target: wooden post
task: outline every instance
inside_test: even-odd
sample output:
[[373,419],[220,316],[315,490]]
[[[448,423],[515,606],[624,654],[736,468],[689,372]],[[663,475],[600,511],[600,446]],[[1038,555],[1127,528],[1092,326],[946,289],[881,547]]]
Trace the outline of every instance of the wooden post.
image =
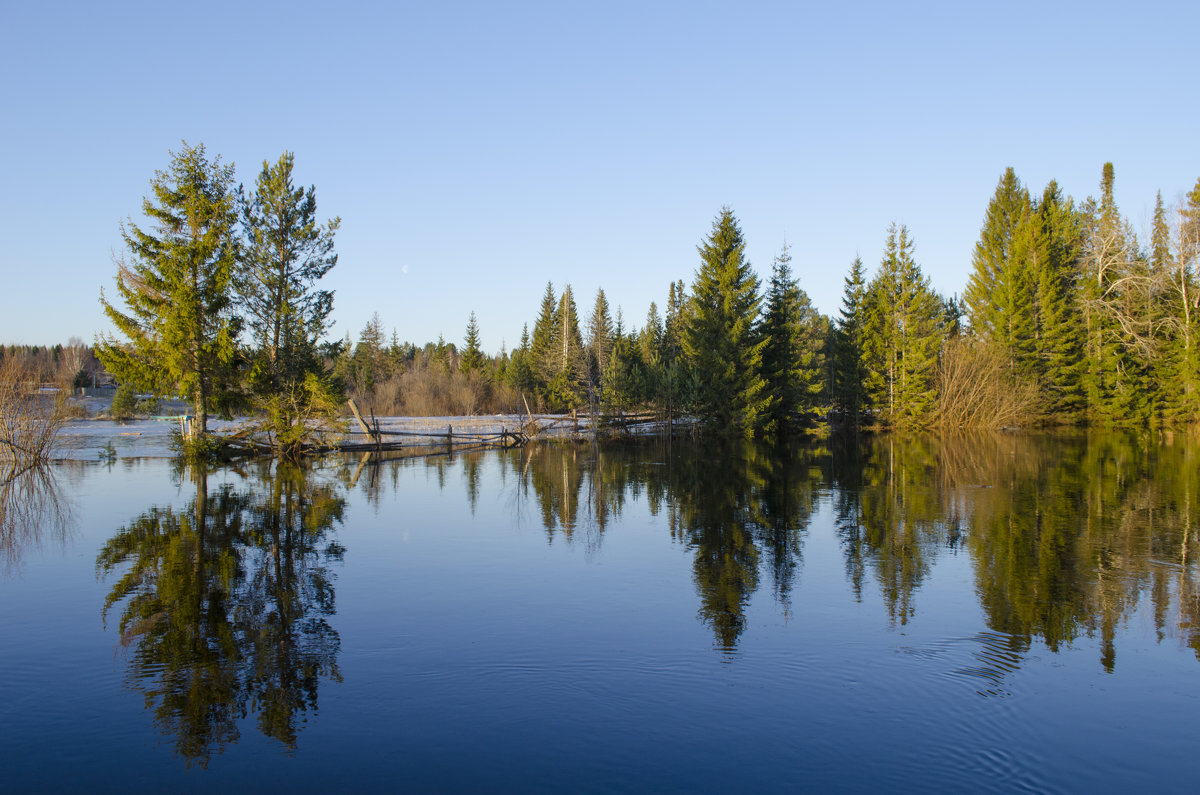
[[370,438],[372,434],[370,428],[362,417],[354,400],[350,399],[348,403],[353,415],[361,429]]

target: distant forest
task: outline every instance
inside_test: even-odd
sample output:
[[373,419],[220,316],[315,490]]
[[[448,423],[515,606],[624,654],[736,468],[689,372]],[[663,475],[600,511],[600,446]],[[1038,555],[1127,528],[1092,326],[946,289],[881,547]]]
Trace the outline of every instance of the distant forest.
[[[1200,179],[1178,207],[1166,208],[1159,194],[1149,234],[1141,240],[1113,200],[1114,169],[1104,164],[1097,196],[1075,201],[1052,183],[1032,194],[1010,167],[1001,177],[987,208],[962,297],[938,295],[916,261],[914,234],[904,226],[888,228],[884,256],[870,275],[859,258],[848,265],[841,310],[830,318],[816,311],[793,269],[784,244],[763,280],[745,258],[745,238],[732,209],[723,207],[698,247],[698,266],[690,285],[679,279],[635,321],[612,307],[601,288],[582,311],[570,284],[547,284],[536,313],[513,350],[484,353],[474,312],[469,313],[462,340],[410,343],[387,331],[378,312],[356,337],[321,342],[334,297],[316,286],[338,259],[332,249],[338,218],[323,226],[315,222],[315,190],[292,187],[290,153],[264,166],[253,194],[234,191],[232,170],[186,144],[168,172],[159,172],[143,208],[155,228],[123,227],[129,255],[119,263],[117,284],[126,307],[101,299],[123,337],[100,337],[94,350],[78,341],[54,348],[0,347],[0,356],[20,359],[39,380],[84,386],[95,379],[101,362],[118,380],[161,395],[184,395],[202,410],[272,412],[282,427],[312,415],[306,407],[319,402],[327,413],[348,397],[378,415],[455,415],[484,413],[584,411],[605,416],[651,411],[665,417],[693,417],[708,429],[745,436],[788,434],[824,425],[912,428],[1079,424],[1190,424],[1200,420]],[[200,185],[212,204],[200,221],[182,197],[187,185]]]

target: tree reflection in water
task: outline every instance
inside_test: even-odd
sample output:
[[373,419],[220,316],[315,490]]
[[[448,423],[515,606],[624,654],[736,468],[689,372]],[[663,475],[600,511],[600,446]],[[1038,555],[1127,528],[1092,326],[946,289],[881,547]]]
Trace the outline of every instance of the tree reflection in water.
[[647,444],[624,446],[589,446],[551,445],[521,453],[519,493],[532,496],[551,543],[558,534],[571,543],[584,528],[589,547],[598,547],[609,524],[622,515],[628,501],[645,497],[651,514],[657,516],[665,508],[672,537],[693,551],[694,580],[701,601],[698,617],[713,630],[716,647],[732,652],[746,627],[746,609],[760,582],[760,568],[770,577],[774,597],[787,609],[801,559],[801,536],[817,503],[822,476],[817,463],[825,453],[821,448],[803,447],[776,449],[744,444],[686,445]]
[[873,580],[890,621],[902,626],[917,616],[919,591],[933,574],[939,554],[970,554],[986,630],[976,638],[978,665],[967,672],[987,680],[991,691],[1017,666],[1035,639],[1054,652],[1082,636],[1098,638],[1102,666],[1115,670],[1117,629],[1140,605],[1149,604],[1160,640],[1174,637],[1200,654],[1200,564],[1196,526],[1200,516],[1200,453],[1183,438],[1145,434],[1095,433],[1085,434],[984,434],[956,437],[886,435],[831,438],[827,443],[781,449],[749,444],[711,445],[552,446],[513,453],[518,493],[532,497],[549,538],[575,539],[581,527],[589,530],[588,545],[598,545],[608,524],[621,514],[627,500],[644,495],[653,516],[665,511],[670,534],[693,551],[694,580],[700,601],[699,618],[712,629],[716,648],[732,652],[746,628],[746,609],[766,577],[777,602],[788,612],[800,568],[805,530],[824,499],[828,503],[853,597],[861,601]]
[[74,526],[72,506],[63,496],[53,469],[45,464],[21,468],[0,468],[0,572],[11,572],[18,569],[26,552],[50,542],[64,549]]
[[101,576],[119,575],[105,602],[104,616],[119,605],[121,644],[128,648],[128,685],[142,692],[161,732],[174,738],[177,753],[204,766],[213,752],[238,739],[240,719],[253,712],[260,731],[293,749],[304,713],[316,709],[321,678],[340,682],[337,660],[341,639],[328,620],[335,612],[333,576],[328,565],[344,552],[332,537],[333,525],[341,521],[346,502],[336,485],[317,483],[312,474],[294,464],[263,464],[254,469],[245,488],[224,484],[210,492],[207,471],[193,468],[185,474],[196,486],[196,496],[182,511],[154,506],[121,529],[104,545],[96,564]]

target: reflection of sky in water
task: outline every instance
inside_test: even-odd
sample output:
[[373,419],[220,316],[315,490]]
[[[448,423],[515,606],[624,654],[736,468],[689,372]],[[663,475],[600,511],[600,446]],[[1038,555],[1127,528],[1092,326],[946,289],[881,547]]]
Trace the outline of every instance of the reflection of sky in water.
[[[53,789],[84,781],[126,781],[131,770],[154,787],[411,787],[419,789],[886,789],[1107,789],[1148,780],[1167,790],[1193,778],[1200,764],[1181,739],[1194,726],[1197,659],[1178,637],[1180,574],[1170,522],[1182,509],[1180,483],[1163,481],[1153,536],[1133,528],[1141,508],[1085,544],[1044,546],[1055,519],[1045,467],[1033,453],[985,448],[957,458],[944,451],[886,451],[908,474],[889,480],[868,465],[854,476],[831,469],[826,454],[796,454],[790,467],[758,459],[729,472],[680,451],[606,452],[598,462],[584,447],[550,448],[386,463],[356,471],[357,459],[322,466],[313,477],[345,498],[344,518],[328,531],[345,556],[319,559],[330,575],[339,680],[318,676],[319,708],[304,713],[292,751],[258,729],[254,705],[238,723],[240,736],[202,770],[185,770],[129,679],[136,644],[121,645],[114,610],[102,624],[102,608],[120,573],[97,577],[96,551],[153,506],[188,512],[197,488],[162,459],[68,464],[56,468],[75,508],[76,531],[67,545],[30,551],[17,573],[0,579],[0,720],[23,729],[0,738],[10,786]],[[1014,630],[1054,616],[1028,599],[1055,588],[1084,621],[1056,653],[1045,646],[1036,627],[1022,640]],[[1092,592],[1098,569],[1132,589],[1113,628],[1116,666],[1104,672],[1105,622],[1089,609],[1120,594]],[[1042,535],[971,537],[971,507],[984,519],[1041,514]],[[206,491],[262,495],[270,481],[251,465],[209,474]],[[860,537],[839,516],[846,495],[829,478],[859,482]],[[1146,460],[1118,446],[1093,452],[1098,461],[1142,461],[1121,471],[1126,486]],[[888,535],[863,530],[900,503],[910,512]],[[1017,486],[1024,455],[1042,484],[1027,495]],[[722,640],[718,610],[740,612],[738,633]],[[273,545],[264,542],[244,553],[269,562]],[[1191,462],[1162,456],[1176,478]],[[1168,616],[1156,615],[1154,589],[1164,593]],[[750,529],[735,543],[728,516]],[[1036,580],[1028,586],[1008,580],[1023,570]],[[787,533],[772,535],[772,517],[781,517]],[[1056,549],[1066,569],[1046,568]],[[753,573],[730,564],[753,559]],[[1087,484],[1090,470],[1067,476]]]

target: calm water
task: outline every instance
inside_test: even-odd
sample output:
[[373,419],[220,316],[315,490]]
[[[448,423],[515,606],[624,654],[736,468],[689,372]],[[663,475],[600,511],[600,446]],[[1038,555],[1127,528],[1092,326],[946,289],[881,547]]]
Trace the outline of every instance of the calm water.
[[0,492],[0,790],[291,789],[792,791],[807,790],[1193,791],[1200,769],[1200,451],[1180,438],[1106,436],[991,436],[939,442],[889,437],[784,450],[690,446],[559,447],[367,464],[338,458],[303,470],[266,463],[200,473],[157,458],[64,464],[9,484]]

